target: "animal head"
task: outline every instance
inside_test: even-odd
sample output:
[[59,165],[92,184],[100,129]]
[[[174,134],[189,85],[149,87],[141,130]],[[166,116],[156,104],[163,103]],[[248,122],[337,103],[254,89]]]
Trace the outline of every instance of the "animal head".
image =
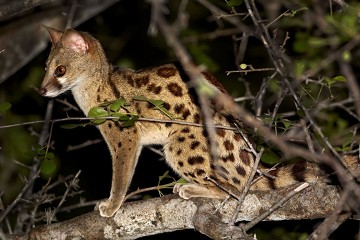
[[50,37],[52,44],[52,48],[45,66],[46,74],[39,90],[41,95],[49,97],[54,97],[81,84],[89,78],[90,78],[96,69],[98,64],[94,56],[93,51],[98,40],[96,40],[86,33],[76,31],[72,29],[68,29],[63,32],[44,26]]

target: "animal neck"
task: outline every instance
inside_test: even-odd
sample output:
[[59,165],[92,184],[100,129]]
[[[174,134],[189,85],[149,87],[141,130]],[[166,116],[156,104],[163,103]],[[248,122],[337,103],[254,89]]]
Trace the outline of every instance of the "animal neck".
[[97,41],[92,41],[91,51],[89,52],[90,56],[89,63],[89,71],[86,77],[82,76],[85,79],[79,79],[78,84],[72,88],[72,92],[76,102],[86,115],[90,109],[98,104],[97,99],[97,95],[101,94],[100,89],[101,86],[107,84],[106,81],[110,76],[111,70],[111,66],[107,59],[105,54],[99,42]]

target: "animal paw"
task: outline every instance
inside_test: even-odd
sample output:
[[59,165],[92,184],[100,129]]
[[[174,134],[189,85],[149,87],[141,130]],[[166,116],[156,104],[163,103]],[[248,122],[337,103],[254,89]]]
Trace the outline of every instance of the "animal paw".
[[105,201],[104,201],[99,204],[99,208],[100,214],[102,217],[112,217],[119,208],[120,207],[114,206],[113,202],[109,199]]
[[173,193],[177,193],[181,198],[186,199],[190,199],[192,197],[191,192],[192,185],[190,184],[180,184],[178,183],[174,185],[173,189]]

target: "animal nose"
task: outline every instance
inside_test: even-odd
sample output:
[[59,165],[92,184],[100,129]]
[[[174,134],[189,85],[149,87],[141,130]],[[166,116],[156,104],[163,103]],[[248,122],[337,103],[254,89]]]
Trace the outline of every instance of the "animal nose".
[[45,95],[47,91],[48,90],[44,87],[42,87],[39,89],[39,93],[42,95]]

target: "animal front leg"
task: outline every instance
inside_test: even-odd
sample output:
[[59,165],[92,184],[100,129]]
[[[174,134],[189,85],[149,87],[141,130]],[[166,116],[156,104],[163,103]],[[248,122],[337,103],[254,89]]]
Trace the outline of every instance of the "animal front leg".
[[113,142],[107,141],[110,149],[117,149],[112,151],[111,150],[112,158],[112,183],[110,197],[105,201],[101,202],[99,206],[100,214],[103,217],[112,217],[114,214],[121,206],[124,201],[125,196],[132,179],[138,158],[139,154],[141,150],[137,136],[129,135],[128,130],[124,130],[121,139],[116,139],[117,143]]

